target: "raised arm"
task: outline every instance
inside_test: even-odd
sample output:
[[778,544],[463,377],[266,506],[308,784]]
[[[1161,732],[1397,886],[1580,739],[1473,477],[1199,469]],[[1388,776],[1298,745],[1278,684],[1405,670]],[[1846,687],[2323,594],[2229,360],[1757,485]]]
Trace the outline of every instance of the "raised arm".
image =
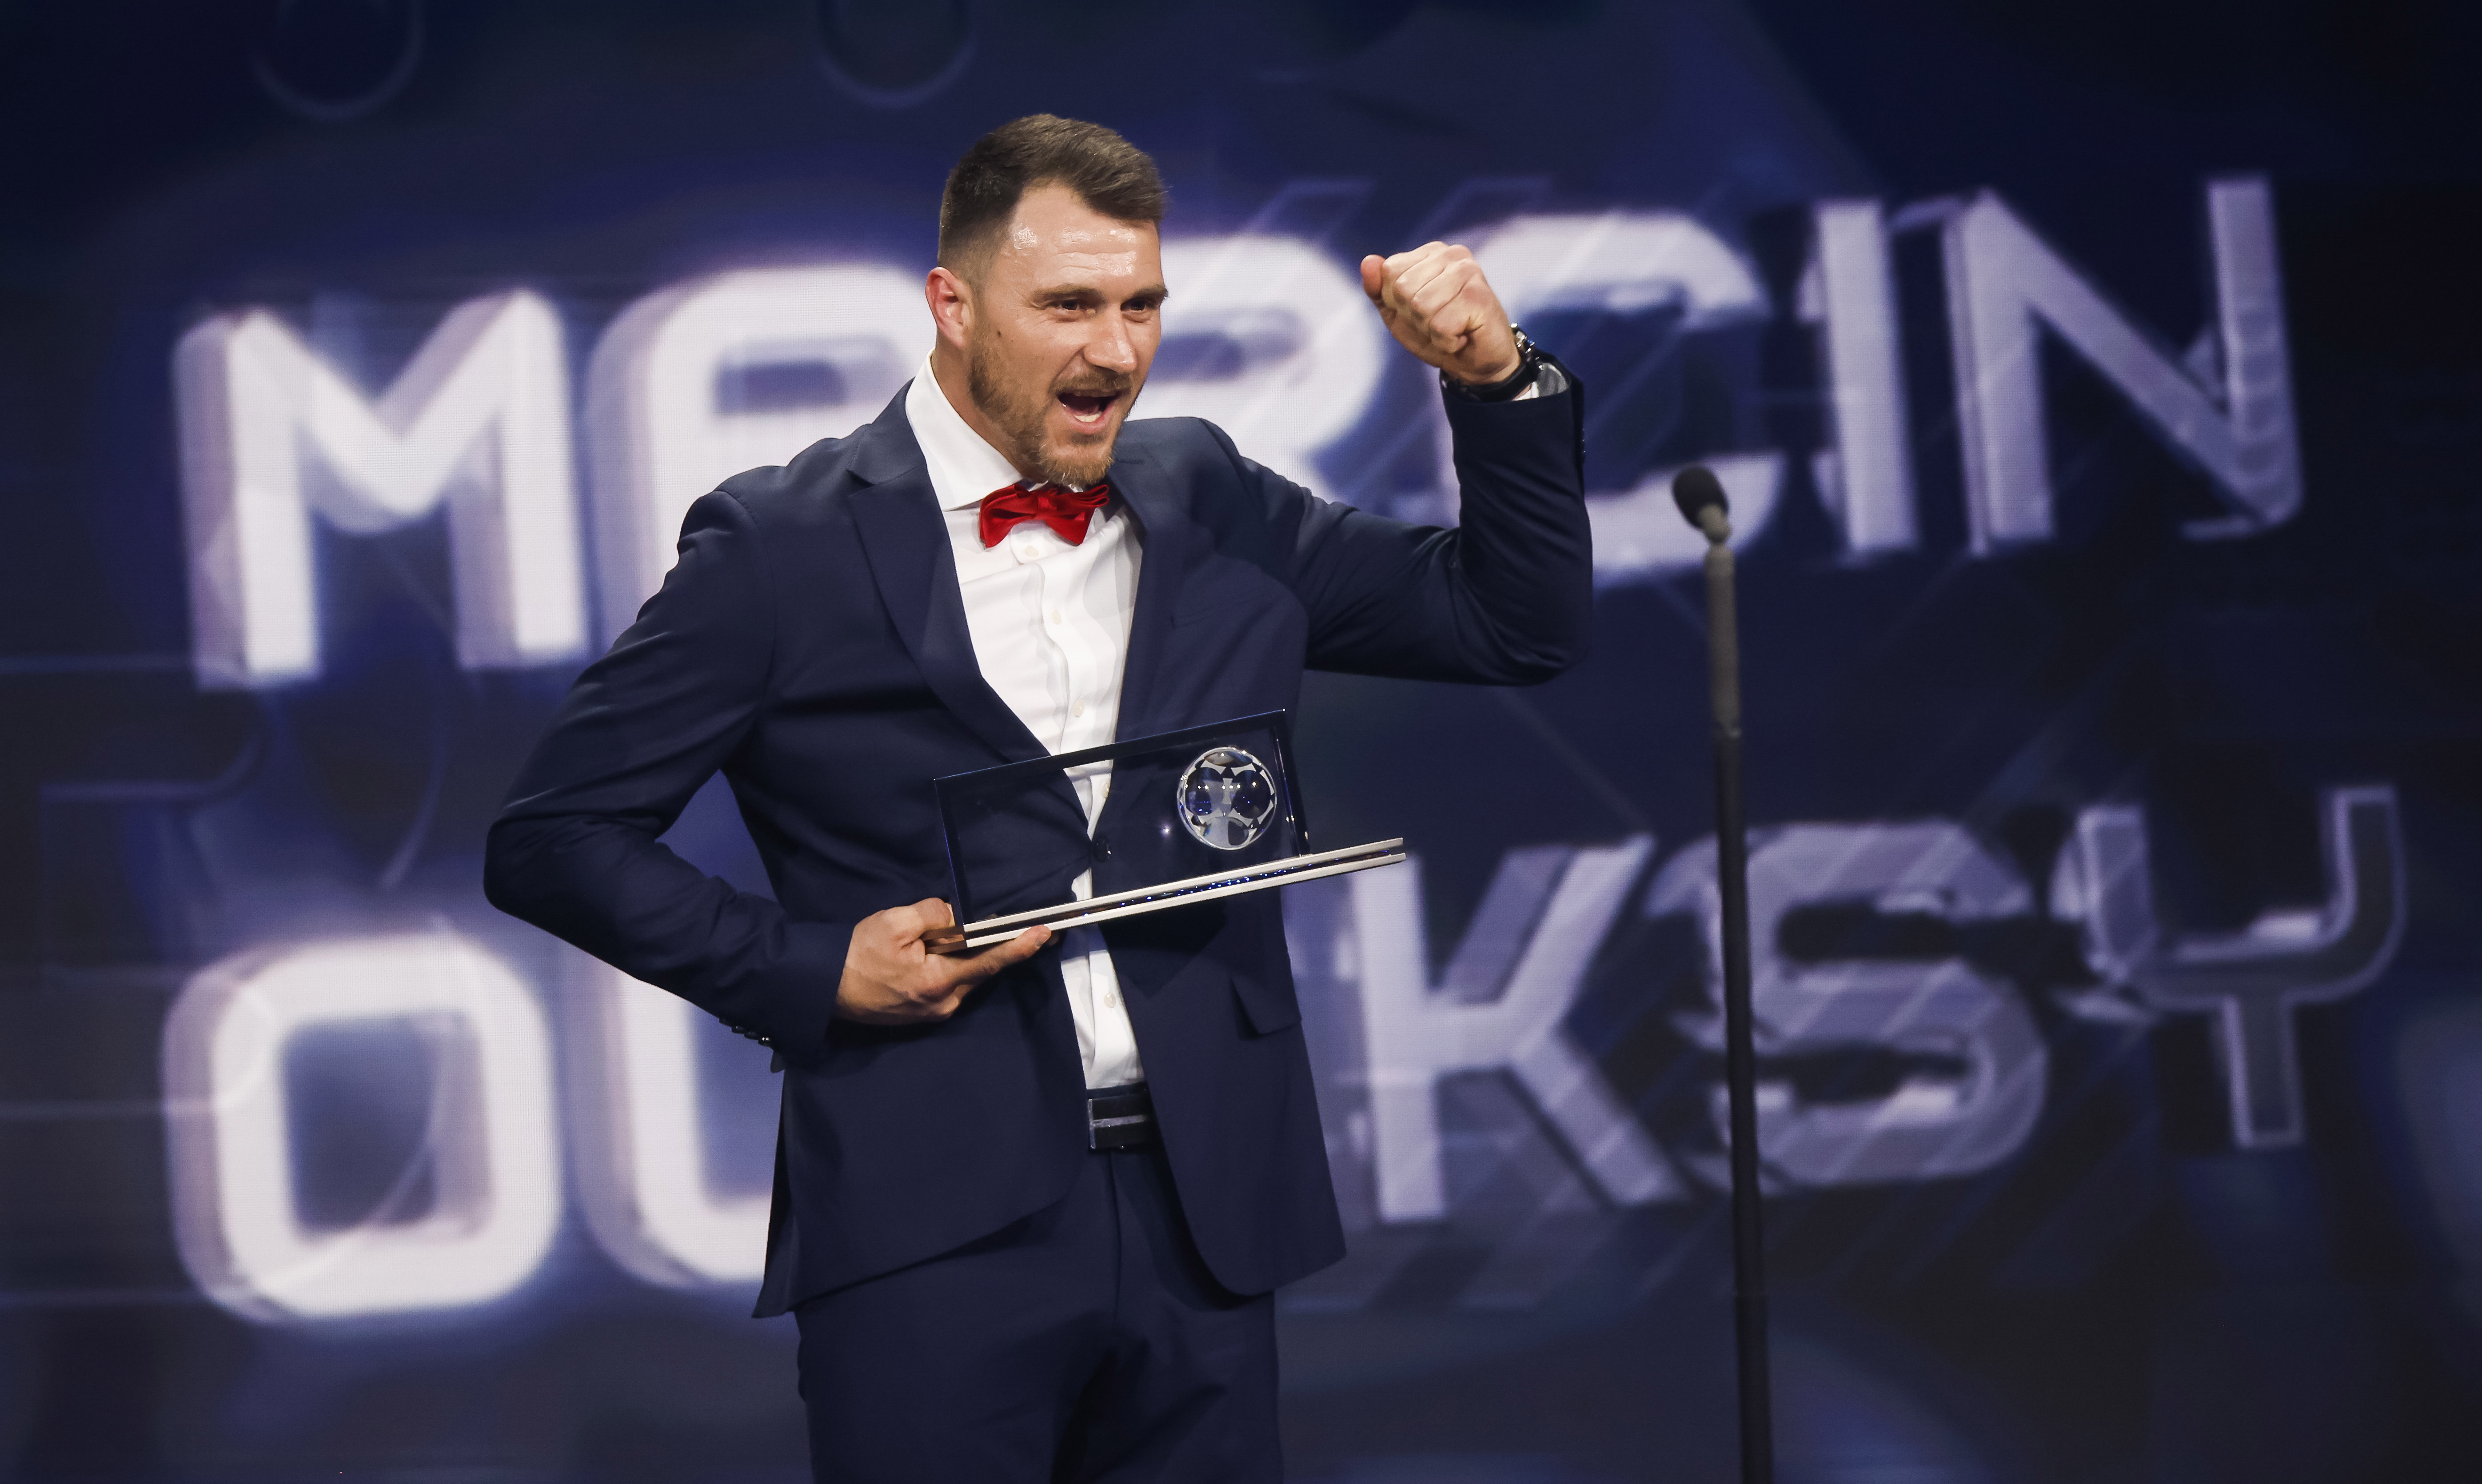
[[1512,686],[1550,680],[1584,657],[1592,628],[1592,552],[1576,448],[1579,395],[1573,384],[1561,395],[1498,404],[1447,403],[1462,498],[1461,525],[1454,529],[1418,526],[1323,500],[1239,454],[1220,430],[1213,430],[1274,532],[1287,568],[1285,577],[1309,619],[1307,664],[1314,670]]
[[[1315,669],[1506,685],[1548,679],[1583,658],[1592,627],[1592,546],[1582,487],[1582,387],[1555,360],[1549,360],[1520,400],[1482,400],[1443,387],[1461,499],[1461,525],[1454,531],[1413,526],[1321,500],[1234,453],[1244,476],[1289,544],[1291,585],[1309,617],[1309,662]],[[1362,262],[1364,287],[1399,343],[1453,383],[1488,392],[1522,368],[1519,347],[1500,304],[1466,250],[1434,243],[1411,252]]]

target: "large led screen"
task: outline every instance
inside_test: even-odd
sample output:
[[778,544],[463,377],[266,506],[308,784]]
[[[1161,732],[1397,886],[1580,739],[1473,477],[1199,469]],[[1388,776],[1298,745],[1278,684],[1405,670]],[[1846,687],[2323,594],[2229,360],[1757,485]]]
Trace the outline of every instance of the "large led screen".
[[[1593,657],[1530,691],[1311,676],[1296,741],[1326,838],[1410,840],[1410,864],[1286,888],[1284,910],[1350,1257],[1279,1297],[1293,1475],[1341,1484],[1728,1479],[1734,1467],[1716,904],[1698,537],[1672,509],[1671,473],[1702,461],[1730,494],[1742,577],[1756,987],[1782,1477],[1838,1482],[2450,1479],[2482,1470],[2469,1413],[2482,1375],[2481,520],[2471,298],[2427,299],[2473,175],[2469,145],[2402,189],[2350,98],[2304,81],[2301,111],[2173,74],[2226,43],[2183,32],[2161,66],[1976,8],[1681,4],[492,6],[301,4],[14,9],[0,465],[15,538],[0,602],[0,1472],[21,1478],[779,1480],[806,1476],[789,1320],[753,1321],[778,1099],[765,1049],[485,904],[482,833],[566,685],[660,583],[692,499],[877,415],[929,347],[922,289],[946,167],[985,128],[1037,109],[1098,119],[1156,154],[1168,177],[1166,340],[1137,414],[1200,416],[1320,497],[1440,525],[1459,516],[1435,377],[1394,346],[1358,286],[1356,260],[1438,238],[1470,244],[1513,314],[1582,377],[1597,604]],[[768,888],[727,793],[710,784],[667,842],[747,890]],[[2360,76],[2308,34],[2248,50],[2304,79]]]

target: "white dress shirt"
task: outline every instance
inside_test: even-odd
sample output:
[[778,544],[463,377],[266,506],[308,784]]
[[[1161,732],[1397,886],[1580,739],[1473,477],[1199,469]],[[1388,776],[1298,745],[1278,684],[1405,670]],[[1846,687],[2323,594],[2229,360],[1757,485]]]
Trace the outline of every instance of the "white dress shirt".
[[[1041,520],[1020,521],[996,546],[985,547],[979,530],[979,505],[986,496],[1022,479],[1011,463],[969,426],[940,389],[927,356],[907,392],[906,415],[926,461],[934,493],[946,524],[973,649],[982,676],[1050,753],[1102,746],[1114,740],[1142,555],[1142,530],[1118,497],[1091,517],[1084,543],[1072,545]],[[1088,1088],[1113,1087],[1143,1079],[1144,1072],[1112,961],[1098,928],[1069,928],[1062,935],[1060,960]],[[1110,764],[1070,770],[1071,783],[1093,832],[1109,792]],[[1071,884],[1078,899],[1092,895],[1091,870]]]

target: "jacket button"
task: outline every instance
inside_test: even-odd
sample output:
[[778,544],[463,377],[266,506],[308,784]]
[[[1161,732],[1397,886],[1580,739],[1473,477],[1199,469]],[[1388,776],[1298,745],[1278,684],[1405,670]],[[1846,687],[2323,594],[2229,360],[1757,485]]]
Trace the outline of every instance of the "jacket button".
[[1091,841],[1091,857],[1096,862],[1100,862],[1108,859],[1111,853],[1107,835],[1096,834]]

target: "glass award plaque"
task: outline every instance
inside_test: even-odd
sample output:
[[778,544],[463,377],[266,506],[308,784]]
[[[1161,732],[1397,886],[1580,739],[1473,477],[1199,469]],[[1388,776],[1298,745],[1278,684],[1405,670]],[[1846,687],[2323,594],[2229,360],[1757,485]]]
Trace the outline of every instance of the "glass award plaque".
[[[1288,715],[1280,711],[933,780],[952,867],[954,912],[960,925],[924,936],[931,952],[961,953],[1001,942],[1039,923],[1058,931],[1405,861],[1403,838],[1322,851],[1312,846],[1292,761]],[[1069,779],[1107,770],[1111,781],[1102,830],[1091,836]],[[1078,900],[1071,883],[1093,870],[1094,894]]]

